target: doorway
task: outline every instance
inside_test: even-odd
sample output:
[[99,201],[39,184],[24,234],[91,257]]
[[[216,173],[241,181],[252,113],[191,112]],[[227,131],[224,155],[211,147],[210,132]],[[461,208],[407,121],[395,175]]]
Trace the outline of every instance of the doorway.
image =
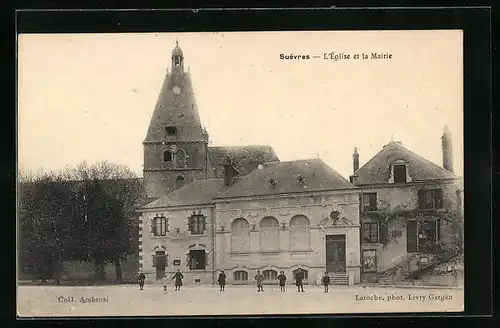
[[166,258],[165,251],[156,251],[155,256],[156,277],[156,281],[162,279],[165,274],[166,262]]
[[346,259],[345,252],[346,254],[345,245],[345,235],[325,235],[326,253],[326,271],[329,272],[340,272],[338,273],[346,272]]

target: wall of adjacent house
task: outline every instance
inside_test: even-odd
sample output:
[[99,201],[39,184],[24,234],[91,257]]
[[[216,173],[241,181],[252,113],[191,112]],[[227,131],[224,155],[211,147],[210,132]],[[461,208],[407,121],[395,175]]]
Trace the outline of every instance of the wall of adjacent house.
[[[258,199],[250,199],[226,202],[217,202],[216,207],[216,251],[217,267],[225,269],[229,283],[246,283],[241,281],[234,281],[234,271],[247,271],[249,279],[248,283],[252,283],[257,270],[274,270],[278,272],[283,271],[287,274],[289,283],[293,283],[292,271],[300,267],[308,271],[308,283],[316,283],[325,271],[326,264],[325,235],[342,234],[346,236],[346,267],[351,283],[359,282],[360,255],[359,250],[359,195],[356,191],[333,194],[303,195],[295,197],[289,197]],[[274,249],[265,244],[266,237],[262,237],[266,228],[259,225],[268,217],[274,218],[278,221],[277,245]],[[242,243],[240,238],[235,238],[238,234],[231,225],[238,219],[243,219],[249,224],[248,241]],[[309,221],[308,232],[309,239],[304,238],[307,234],[298,235],[296,228],[290,223],[299,216]],[[336,226],[327,220],[334,209],[333,203],[344,203],[346,205]],[[319,227],[324,220],[325,227]],[[348,222],[342,222],[344,217]]]
[[[154,260],[153,256],[156,250],[164,250],[167,256],[167,261],[165,270],[168,277],[172,276],[179,268],[184,276],[183,283],[187,285],[192,284],[211,284],[213,280],[213,207],[201,206],[199,207],[187,207],[183,208],[158,210],[154,212],[144,212],[141,218],[141,222],[143,228],[141,253],[142,257],[141,261],[143,270],[149,281],[156,282],[156,268],[152,266]],[[190,250],[204,250],[207,254],[207,262],[204,270],[191,270],[188,261],[188,255]],[[163,213],[168,220],[169,227],[166,236],[154,236],[151,230],[151,220],[157,215]],[[193,213],[205,215],[206,221],[206,229],[202,235],[192,235],[189,229],[189,218]],[[179,265],[173,265],[178,261]]]
[[[443,208],[450,210],[456,210],[458,205],[456,192],[461,186],[454,183],[432,183],[391,186],[380,188],[364,188],[363,193],[377,192],[378,208],[380,209],[387,205],[392,210],[399,208],[404,208],[408,210],[418,209],[418,189],[443,189]],[[389,221],[387,227],[387,239],[385,243],[365,243],[362,241],[361,249],[363,255],[363,250],[376,250],[377,271],[381,272],[393,267],[403,260],[408,259],[409,255],[407,252],[407,218],[403,217],[399,219]],[[446,243],[451,242],[451,225],[447,222],[441,219],[440,228],[440,241]],[[361,217],[361,223],[378,222],[375,218],[370,216],[369,212],[362,212]]]

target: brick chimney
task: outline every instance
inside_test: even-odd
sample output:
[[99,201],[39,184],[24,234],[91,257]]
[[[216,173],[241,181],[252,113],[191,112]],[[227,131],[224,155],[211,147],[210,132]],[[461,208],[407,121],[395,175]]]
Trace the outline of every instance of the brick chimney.
[[228,156],[225,163],[224,164],[224,183],[226,186],[230,186],[234,183],[234,179],[238,176],[239,172],[238,171],[234,166],[232,161]]
[[453,157],[452,146],[451,133],[449,130],[447,125],[445,125],[443,130],[443,134],[441,138],[442,140],[442,146],[443,164],[443,168],[451,172],[454,172],[453,167]]
[[357,147],[354,148],[353,159],[353,173],[355,173],[359,168],[359,155],[357,151]]

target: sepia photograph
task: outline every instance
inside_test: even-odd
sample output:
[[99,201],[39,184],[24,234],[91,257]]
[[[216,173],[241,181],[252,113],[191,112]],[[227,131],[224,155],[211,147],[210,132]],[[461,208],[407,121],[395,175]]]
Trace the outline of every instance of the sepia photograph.
[[464,312],[463,30],[346,31],[18,34],[17,45],[17,305],[18,317],[155,316],[193,316]]

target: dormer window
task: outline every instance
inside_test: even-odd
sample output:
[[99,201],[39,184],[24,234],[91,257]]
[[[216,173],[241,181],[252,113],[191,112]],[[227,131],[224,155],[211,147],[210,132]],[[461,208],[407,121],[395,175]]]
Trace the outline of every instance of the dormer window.
[[274,187],[276,184],[276,180],[272,178],[270,179],[269,180],[269,185],[270,187]]
[[409,164],[402,160],[398,160],[394,162],[393,162],[390,167],[390,176],[388,182],[389,183],[396,183],[398,184],[403,183],[407,183],[412,181],[411,177],[409,176],[408,165]]
[[305,179],[299,174],[297,177],[297,182],[300,186],[301,185],[305,182]]
[[397,164],[393,166],[394,179],[394,183],[406,183],[406,165],[404,164]]
[[169,136],[175,136],[177,133],[177,128],[174,126],[167,126],[165,127],[166,135]]

